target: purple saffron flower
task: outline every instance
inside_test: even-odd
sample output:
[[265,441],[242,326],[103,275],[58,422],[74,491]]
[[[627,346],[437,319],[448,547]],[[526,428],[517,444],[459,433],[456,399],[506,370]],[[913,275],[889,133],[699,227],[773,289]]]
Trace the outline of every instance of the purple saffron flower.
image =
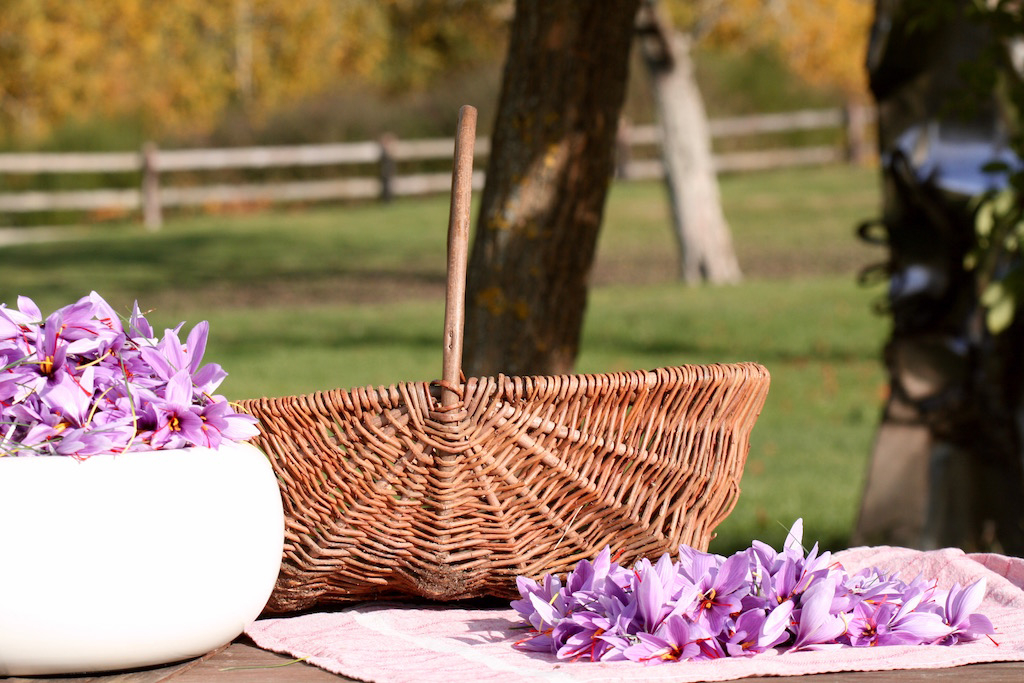
[[787,601],[768,612],[762,609],[751,609],[740,614],[723,645],[729,656],[749,656],[770,650],[786,641],[789,637],[788,628],[793,609],[793,601]]
[[896,581],[886,576],[876,568],[866,568],[851,576],[847,576],[845,581],[841,583],[833,604],[833,612],[851,612],[861,603],[867,603],[875,605],[891,602],[899,602],[903,587],[902,582]]
[[42,326],[34,331],[33,352],[27,353],[21,368],[23,373],[19,381],[20,389],[19,397],[14,398],[16,402],[45,388],[47,384],[58,381],[64,372],[67,355],[67,345],[61,339],[63,316],[61,310],[50,315]]
[[725,560],[723,556],[703,552],[689,546],[681,545],[678,550],[678,570],[681,575],[692,584],[696,585],[699,581],[713,570],[717,570]]
[[587,659],[594,661],[600,661],[608,651],[613,650],[613,645],[602,637],[613,630],[613,620],[598,612],[575,612],[561,622],[555,629],[563,631],[553,635],[554,640],[564,642],[557,652],[558,659]]
[[35,304],[33,300],[25,296],[18,296],[18,310],[13,310],[5,306],[7,305],[0,306],[4,315],[16,325],[24,332],[31,326],[36,326],[42,323],[44,317],[39,307]]
[[932,644],[937,643],[948,635],[950,631],[949,626],[945,624],[937,613],[928,611],[915,611],[913,602],[906,602],[897,609],[888,622],[887,633],[877,638],[876,645],[909,645]]
[[846,624],[843,619],[830,611],[836,589],[834,581],[830,576],[815,582],[803,592],[799,610],[794,610],[796,624],[794,642],[790,650],[806,650],[829,649],[841,646],[836,640],[846,632]]
[[870,604],[865,602],[858,605],[853,612],[853,618],[849,621],[847,634],[848,644],[855,646],[901,645],[913,645],[933,643],[940,639],[949,632],[949,628],[943,625],[941,619],[934,613],[914,612],[894,603]]
[[648,633],[653,633],[660,627],[662,623],[673,611],[673,607],[669,600],[672,588],[672,578],[659,571],[645,558],[638,562],[634,570],[636,579],[633,585],[633,591],[637,605],[638,628]]
[[833,570],[830,566],[830,553],[824,553],[818,557],[818,547],[816,543],[805,558],[800,552],[791,548],[782,556],[778,569],[772,577],[768,597],[778,604],[790,599],[798,601],[801,594],[805,592],[812,583],[833,574]]
[[156,415],[156,428],[150,439],[150,444],[155,448],[177,448],[189,445],[206,445],[207,437],[203,430],[204,425],[199,407],[193,404],[193,387],[188,368],[183,368],[173,375],[167,383],[165,396],[160,400],[153,402],[151,406]]
[[126,330],[108,303],[94,292],[74,303],[59,309],[45,319],[31,298],[19,297],[17,310],[0,305],[0,454],[32,455],[55,454],[83,457],[94,454],[193,445],[217,446],[225,439],[241,441],[257,434],[254,418],[236,413],[223,397],[213,393],[226,374],[217,364],[201,365],[208,335],[208,325],[202,322],[193,329],[184,345],[177,340],[177,329],[169,330],[162,341],[157,341],[136,303]]
[[652,633],[639,632],[636,636],[637,642],[623,649],[622,654],[626,659],[651,665],[672,661],[682,661],[692,659],[701,654],[701,648],[696,639],[691,637],[691,628],[687,620],[680,615],[672,615]]
[[53,442],[53,447],[56,454],[69,456],[81,459],[94,455],[105,454],[121,451],[119,433],[85,428],[70,428],[60,433],[61,438]]
[[200,322],[189,334],[185,344],[181,343],[176,330],[168,329],[159,343],[153,346],[141,345],[139,350],[142,357],[159,377],[168,380],[181,370],[187,370],[198,394],[203,395],[211,395],[227,375],[218,364],[201,365],[208,337],[208,323]]
[[529,621],[535,610],[532,599],[533,594],[538,594],[543,602],[553,602],[561,590],[562,586],[561,582],[557,576],[552,574],[545,574],[540,582],[528,577],[518,576],[516,580],[517,587],[522,597],[518,600],[513,600],[509,605],[514,609],[525,619]]
[[19,403],[4,409],[3,435],[0,439],[0,455],[39,455],[50,454],[51,447],[49,442],[58,436],[67,427],[62,422],[61,416],[35,404]]
[[128,333],[131,337],[150,339],[155,337],[154,331],[144,316],[140,309],[137,300],[133,305],[132,313],[129,318]]
[[716,635],[722,632],[728,618],[734,613],[740,612],[742,605],[742,599],[749,591],[749,557],[743,553],[736,553],[718,567],[711,569],[696,581],[697,596],[690,608],[689,613],[695,622],[702,626],[708,633]]
[[987,584],[983,578],[968,586],[961,588],[958,582],[948,592],[945,602],[944,622],[951,630],[943,644],[953,644],[959,642],[969,642],[977,639],[983,635],[994,635],[995,630],[990,620],[983,615],[975,612],[984,598]]
[[63,317],[60,332],[61,338],[67,342],[67,353],[71,355],[96,359],[103,357],[113,348],[119,348],[124,342],[124,332],[119,319],[111,307],[95,291],[77,302],[58,311]]
[[526,577],[517,577],[517,583],[522,599],[513,601],[511,605],[531,626],[532,634],[516,643],[516,647],[525,650],[556,653],[562,643],[556,643],[552,635],[555,627],[565,616],[568,610],[561,588],[561,583],[557,576],[546,574],[542,579],[542,583]]
[[39,392],[39,399],[41,403],[55,413],[61,415],[65,423],[69,426],[82,427],[86,426],[90,418],[95,390],[94,371],[93,367],[87,367],[82,371],[80,376],[76,377],[69,373],[60,373]]
[[632,578],[629,573],[611,560],[611,548],[607,545],[598,553],[593,562],[584,559],[567,575],[566,580],[565,590],[578,604],[585,604],[589,601],[593,600],[595,595],[606,592],[613,587],[623,587],[629,585]]
[[252,416],[235,412],[223,397],[215,396],[211,402],[202,408],[200,412],[202,439],[194,444],[213,448],[217,448],[222,441],[243,441],[258,435],[259,431],[257,427],[258,421]]
[[534,631],[516,647],[555,653],[561,659],[603,661],[626,659],[651,664],[688,659],[711,659],[729,656],[748,656],[770,651],[815,650],[843,647],[924,644],[953,644],[993,633],[990,620],[975,612],[984,594],[984,583],[943,592],[920,576],[909,583],[871,568],[851,576],[825,552],[819,555],[816,544],[805,556],[800,543],[802,524],[798,519],[780,553],[759,542],[727,559],[681,546],[676,563],[665,554],[655,563],[641,558],[630,571],[613,562],[608,547],[592,562],[583,561],[566,576],[564,584],[548,574],[539,582],[521,578],[518,583],[522,599],[512,603]]
[[888,622],[897,607],[892,603],[873,604],[867,601],[858,603],[853,609],[852,616],[848,624],[846,638],[849,645],[854,646],[873,646],[878,644],[878,639],[888,634]]
[[935,587],[927,583],[920,577],[907,584],[895,577],[888,577],[875,570],[860,573],[848,581],[845,595],[839,603],[853,605],[848,611],[850,615],[846,638],[847,644],[858,646],[932,644],[948,635],[951,629],[941,620],[941,608],[934,603]]

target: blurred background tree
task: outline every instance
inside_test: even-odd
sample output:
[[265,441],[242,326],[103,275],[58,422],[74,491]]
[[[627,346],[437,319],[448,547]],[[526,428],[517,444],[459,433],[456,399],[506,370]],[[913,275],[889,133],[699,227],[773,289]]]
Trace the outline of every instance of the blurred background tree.
[[749,49],[766,46],[777,52],[795,75],[811,85],[838,90],[852,99],[864,102],[869,98],[864,62],[873,4],[871,0],[699,0],[693,3],[675,0],[676,12],[681,21],[710,22],[708,41],[722,47],[741,45]]
[[[646,64],[662,140],[661,150],[679,255],[679,276],[687,283],[727,283],[739,281],[741,273],[721,204],[712,156],[712,140],[703,97],[697,82],[693,51],[700,43],[737,50],[769,49],[779,54],[797,76],[812,84],[841,91],[848,115],[859,119],[848,130],[860,132],[865,129],[866,84],[863,63],[870,12],[869,0],[808,1],[766,0],[647,0],[642,1],[637,25],[639,50]],[[863,139],[847,140],[849,152],[856,161],[864,161],[868,147]]]
[[[58,133],[72,126],[93,130],[110,120],[121,135],[135,134],[121,146],[130,147],[144,138],[191,144],[246,144],[276,126],[284,129],[278,139],[263,137],[260,142],[290,142],[319,135],[333,137],[373,136],[378,123],[415,134],[451,132],[456,114],[448,112],[437,124],[439,103],[453,111],[452,90],[476,96],[483,126],[490,127],[494,104],[478,100],[496,99],[513,5],[512,0],[234,0],[212,4],[194,0],[157,4],[131,0],[6,0],[0,18],[0,140],[9,146],[44,147],[56,133],[65,147],[73,141]],[[833,101],[838,88],[854,88],[863,53],[862,25],[869,0],[665,0],[677,27],[688,31],[698,20],[713,28],[695,47],[699,54],[697,75],[713,115],[760,111]],[[650,121],[650,95],[633,86],[628,110],[633,121]],[[367,111],[377,102],[393,101],[403,97],[403,112]],[[805,30],[815,31],[811,40],[799,41]],[[106,135],[108,147],[117,136]]]
[[712,152],[712,141],[705,104],[698,85],[693,57],[693,44],[702,38],[702,27],[710,26],[711,22],[694,22],[688,31],[678,30],[658,0],[645,0],[641,4],[636,26],[638,47],[646,66],[657,111],[666,188],[673,217],[674,233],[679,251],[679,277],[686,283],[736,283],[742,278],[722,204]]

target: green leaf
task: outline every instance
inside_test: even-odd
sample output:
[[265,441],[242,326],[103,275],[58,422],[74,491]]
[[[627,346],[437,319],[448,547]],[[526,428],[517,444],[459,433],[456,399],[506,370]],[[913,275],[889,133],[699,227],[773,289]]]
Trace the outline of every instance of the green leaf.
[[975,217],[975,228],[977,235],[985,237],[991,234],[995,221],[993,209],[993,201],[986,201],[980,205]]
[[1005,287],[1001,281],[991,283],[985,288],[980,297],[980,301],[984,307],[991,307],[995,305],[1000,301],[1006,297]]
[[1014,207],[1015,199],[1015,194],[1012,190],[1004,189],[997,193],[993,200],[993,209],[995,214],[999,216],[1004,216],[1010,213]]
[[1015,310],[1015,302],[1013,298],[1008,296],[1000,299],[986,311],[986,324],[990,332],[994,334],[998,334],[1006,329],[1013,321]]
[[991,333],[997,334],[1007,329],[1014,319],[1017,307],[1018,297],[1024,287],[1024,271],[1014,270],[1002,280],[989,284],[981,294],[980,301],[986,309],[985,316],[986,325]]
[[981,168],[981,170],[987,173],[1005,172],[1010,170],[1009,165],[1004,161],[995,161],[984,164]]

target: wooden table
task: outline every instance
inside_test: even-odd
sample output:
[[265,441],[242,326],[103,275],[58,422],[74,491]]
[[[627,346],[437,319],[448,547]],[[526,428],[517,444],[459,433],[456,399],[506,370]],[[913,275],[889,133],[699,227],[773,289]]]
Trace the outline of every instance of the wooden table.
[[[195,660],[151,669],[100,676],[45,678],[0,678],[5,683],[198,683],[213,680],[229,683],[308,683],[357,680],[332,674],[303,662],[295,662],[289,657],[258,649],[243,636],[228,646]],[[740,679],[741,683],[954,683],[1024,683],[1024,662],[976,664],[946,669],[832,673],[793,677],[764,677]]]

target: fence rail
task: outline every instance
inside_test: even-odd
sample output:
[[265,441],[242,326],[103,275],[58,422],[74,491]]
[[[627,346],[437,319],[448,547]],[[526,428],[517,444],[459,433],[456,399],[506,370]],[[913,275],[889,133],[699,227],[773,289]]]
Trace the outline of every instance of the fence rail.
[[[146,227],[153,230],[160,228],[164,208],[220,204],[385,198],[445,192],[450,188],[450,173],[398,173],[399,163],[450,159],[454,148],[453,139],[400,140],[387,135],[376,141],[331,144],[234,148],[161,150],[149,143],[138,153],[28,153],[0,154],[0,174],[13,175],[110,173],[142,173],[139,189],[0,192],[0,212],[14,213],[69,210],[141,210]],[[716,119],[709,122],[712,138],[730,138],[805,130],[845,129],[847,146],[807,146],[724,153],[714,157],[718,171],[743,171],[837,162],[860,154],[856,147],[870,116],[837,108]],[[320,166],[374,166],[369,175],[318,180],[185,186],[168,184],[162,173]],[[664,170],[660,159],[633,159],[635,149],[660,145],[659,129],[652,125],[623,128],[619,143],[619,178],[644,179],[662,177]],[[481,139],[476,141],[476,155],[487,156],[491,140]],[[483,172],[477,171],[472,179],[476,187],[483,186]]]

